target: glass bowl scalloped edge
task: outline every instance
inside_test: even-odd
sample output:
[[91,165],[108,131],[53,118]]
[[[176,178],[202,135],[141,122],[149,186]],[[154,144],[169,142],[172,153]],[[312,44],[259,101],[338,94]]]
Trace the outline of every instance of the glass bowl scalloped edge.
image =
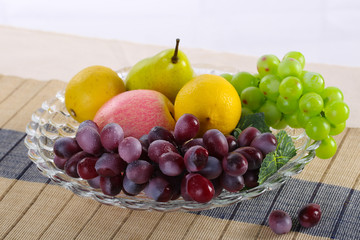
[[[279,187],[284,183],[292,176],[301,172],[307,163],[311,161],[315,156],[315,150],[319,146],[319,142],[312,141],[305,133],[303,129],[294,129],[287,127],[286,132],[292,137],[297,151],[297,155],[259,186],[250,189],[232,193],[224,190],[218,197],[206,203],[198,203],[194,201],[186,201],[181,198],[167,202],[157,202],[147,197],[143,192],[136,196],[129,196],[122,193],[114,197],[103,194],[100,189],[95,189],[89,186],[86,180],[79,178],[73,178],[65,174],[63,170],[58,169],[53,162],[54,155],[53,150],[54,141],[58,138],[63,136],[74,137],[79,123],[71,117],[66,108],[64,102],[64,90],[57,92],[55,97],[42,103],[42,106],[32,114],[31,120],[26,127],[26,136],[24,140],[25,145],[28,149],[28,156],[36,165],[39,171],[45,176],[51,179],[54,183],[72,191],[79,196],[96,200],[101,203],[120,207],[138,210],[154,210],[163,212],[172,211],[197,211],[219,207],[227,206],[244,200],[248,200],[259,196],[265,192],[273,190]],[[218,70],[201,69],[199,68],[194,71],[199,74],[205,73],[220,74]],[[118,72],[120,76],[124,79],[127,69]],[[277,130],[272,129],[274,134]]]

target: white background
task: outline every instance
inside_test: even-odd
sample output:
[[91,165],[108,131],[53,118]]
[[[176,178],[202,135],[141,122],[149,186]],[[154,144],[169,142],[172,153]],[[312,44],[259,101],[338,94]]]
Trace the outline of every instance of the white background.
[[0,24],[10,26],[91,37],[123,40],[142,43],[169,46],[174,45],[176,37],[181,38],[181,45],[188,48],[199,48],[245,55],[258,56],[269,53],[275,54],[280,58],[288,51],[293,50],[300,51],[305,55],[307,62],[333,64],[360,67],[360,0],[302,0],[298,1],[280,0],[276,1],[270,0],[249,1],[239,0],[179,0],[175,1],[157,0],[152,1],[146,0],[104,0],[100,1],[90,0],[68,0],[56,1],[34,0],[0,0]]

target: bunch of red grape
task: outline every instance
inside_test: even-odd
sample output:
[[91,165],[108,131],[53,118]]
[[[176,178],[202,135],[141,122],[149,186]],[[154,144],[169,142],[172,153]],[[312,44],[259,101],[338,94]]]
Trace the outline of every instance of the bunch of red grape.
[[156,201],[165,202],[176,199],[181,196],[186,200],[204,203],[218,196],[224,189],[231,192],[241,191],[244,187],[251,188],[257,186],[258,173],[262,162],[267,153],[274,151],[277,146],[277,139],[272,133],[262,133],[254,127],[248,127],[241,132],[237,139],[230,135],[226,136],[217,129],[210,129],[200,138],[196,138],[200,127],[199,121],[193,114],[184,114],[176,123],[174,133],[159,126],[152,128],[148,134],[143,136],[139,139],[132,137],[124,137],[124,131],[117,123],[111,123],[107,125],[100,131],[96,123],[90,120],[82,122],[77,130],[75,138],[63,137],[54,142],[54,163],[59,169],[63,169],[70,177],[86,179],[91,187],[101,190],[106,195],[115,196],[122,191],[128,195],[134,196],[144,191],[147,196]]

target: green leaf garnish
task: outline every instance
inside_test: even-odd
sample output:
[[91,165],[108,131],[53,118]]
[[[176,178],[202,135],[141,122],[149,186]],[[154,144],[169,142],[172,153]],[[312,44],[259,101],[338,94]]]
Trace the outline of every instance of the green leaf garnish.
[[278,142],[277,149],[273,152],[267,154],[262,163],[259,173],[258,179],[258,183],[261,184],[276,172],[292,158],[296,155],[296,152],[294,144],[290,136],[283,130],[282,130],[276,134],[276,137]]
[[237,139],[240,134],[242,131],[241,129],[237,128],[235,128],[231,134],[232,135]]
[[264,133],[265,132],[271,132],[265,121],[265,116],[263,112],[258,112],[260,113],[256,113],[248,115],[242,116],[236,128],[243,130],[248,127],[253,127],[257,128],[260,132]]

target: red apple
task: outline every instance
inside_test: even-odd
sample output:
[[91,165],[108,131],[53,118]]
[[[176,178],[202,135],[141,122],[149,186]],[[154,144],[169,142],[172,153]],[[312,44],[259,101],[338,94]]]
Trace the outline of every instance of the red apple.
[[137,138],[139,138],[145,134],[148,134],[151,129],[155,126],[161,126],[171,131],[173,130],[175,125],[174,114],[174,106],[166,96],[159,92],[152,90],[130,90],[122,93],[108,100],[97,112],[94,118],[94,122],[96,122],[101,130],[107,123],[118,123],[123,128],[125,137],[131,136]]

